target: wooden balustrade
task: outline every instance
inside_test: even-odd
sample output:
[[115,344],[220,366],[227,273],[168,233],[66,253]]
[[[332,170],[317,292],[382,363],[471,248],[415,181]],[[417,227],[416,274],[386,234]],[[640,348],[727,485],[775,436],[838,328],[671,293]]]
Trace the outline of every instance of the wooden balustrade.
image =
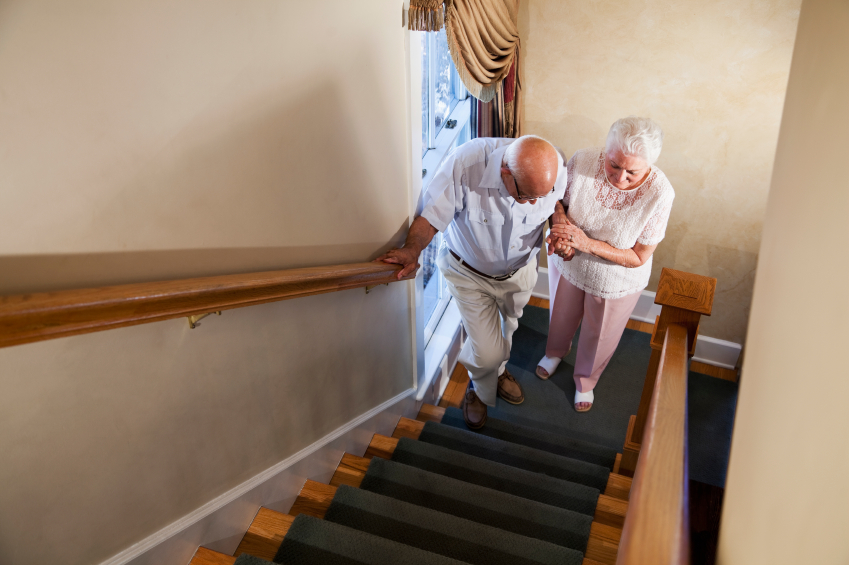
[[687,470],[687,415],[688,331],[684,325],[670,324],[666,328],[654,390],[647,415],[644,438],[630,494],[629,504],[616,563],[620,565],[689,565],[688,475]]
[[356,263],[351,264],[199,278],[0,297],[0,347],[4,347],[145,323],[153,322],[313,295],[395,282],[399,266],[380,263]]
[[687,337],[686,349],[689,357],[694,355],[701,315],[711,315],[717,279],[665,268],[661,273],[654,303],[662,305],[661,313],[656,320],[650,344],[652,351],[637,414],[630,419],[620,467],[620,473],[627,476],[633,476],[637,464],[657,375],[665,336],[668,326],[675,324],[681,325],[686,329]]

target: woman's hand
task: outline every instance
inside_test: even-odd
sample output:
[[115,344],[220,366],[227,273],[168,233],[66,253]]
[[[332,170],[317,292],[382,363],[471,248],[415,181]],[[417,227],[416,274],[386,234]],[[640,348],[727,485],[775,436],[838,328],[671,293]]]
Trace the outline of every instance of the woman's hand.
[[575,251],[569,244],[567,240],[560,238],[550,238],[546,240],[549,242],[549,255],[554,254],[558,255],[562,260],[569,261],[575,256]]
[[595,241],[587,236],[582,230],[570,222],[564,224],[557,224],[551,227],[550,238],[553,240],[562,240],[563,244],[567,245],[575,250],[587,253],[592,253],[591,249]]

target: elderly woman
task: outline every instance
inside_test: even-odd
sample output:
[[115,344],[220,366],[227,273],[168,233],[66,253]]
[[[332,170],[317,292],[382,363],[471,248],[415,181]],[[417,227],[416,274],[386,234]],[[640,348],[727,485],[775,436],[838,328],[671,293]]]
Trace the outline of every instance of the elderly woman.
[[653,252],[664,236],[674,196],[672,187],[664,174],[654,164],[661,153],[663,132],[651,119],[630,117],[616,121],[609,130],[605,147],[579,150],[567,163],[568,178],[565,196],[556,210],[550,235],[547,239],[551,259],[549,270],[551,305],[550,326],[545,355],[536,368],[536,375],[545,380],[553,374],[561,360],[570,352],[574,334],[583,319],[574,373],[576,388],[574,407],[579,412],[589,411],[594,399],[593,390],[614,352],[642,290],[647,286],[650,277]]

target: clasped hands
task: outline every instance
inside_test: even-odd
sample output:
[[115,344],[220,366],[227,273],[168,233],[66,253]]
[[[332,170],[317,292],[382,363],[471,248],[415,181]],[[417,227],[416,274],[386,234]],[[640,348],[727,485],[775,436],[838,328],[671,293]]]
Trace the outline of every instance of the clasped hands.
[[548,255],[556,254],[564,260],[569,261],[574,257],[575,251],[588,252],[591,240],[583,231],[568,220],[565,214],[555,214],[552,218],[552,224],[550,232],[546,240],[548,247]]

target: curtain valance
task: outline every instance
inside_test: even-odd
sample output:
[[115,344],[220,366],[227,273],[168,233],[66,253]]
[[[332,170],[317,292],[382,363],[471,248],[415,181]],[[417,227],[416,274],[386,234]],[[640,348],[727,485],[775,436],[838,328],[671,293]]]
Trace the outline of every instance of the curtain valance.
[[408,21],[410,30],[425,31],[439,31],[444,20],[450,53],[461,80],[472,95],[484,102],[489,102],[494,98],[501,82],[507,77],[518,51],[519,39],[517,24],[517,0],[411,0]]

